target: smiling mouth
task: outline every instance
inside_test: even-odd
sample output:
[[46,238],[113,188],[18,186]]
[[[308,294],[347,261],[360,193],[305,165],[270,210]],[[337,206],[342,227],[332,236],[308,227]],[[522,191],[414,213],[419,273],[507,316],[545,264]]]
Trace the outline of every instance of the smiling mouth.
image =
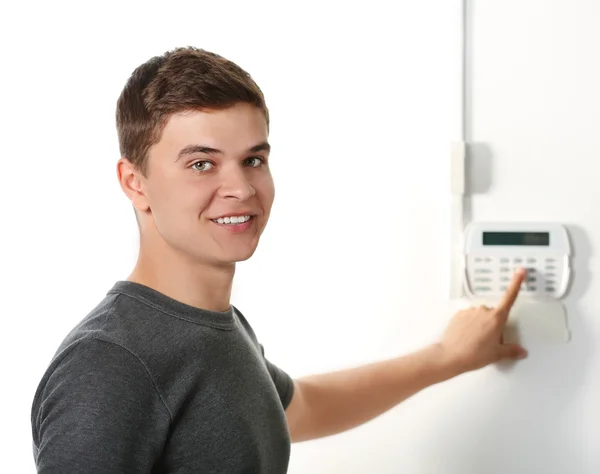
[[211,219],[211,221],[219,224],[232,225],[236,225],[243,224],[253,219],[255,217],[252,215],[245,215],[243,216],[238,216],[224,217],[216,219]]

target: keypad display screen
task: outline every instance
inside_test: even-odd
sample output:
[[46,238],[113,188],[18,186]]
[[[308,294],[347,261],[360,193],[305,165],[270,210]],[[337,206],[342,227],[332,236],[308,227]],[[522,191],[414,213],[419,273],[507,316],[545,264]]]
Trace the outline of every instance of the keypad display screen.
[[483,231],[483,246],[550,246],[550,232],[495,232]]

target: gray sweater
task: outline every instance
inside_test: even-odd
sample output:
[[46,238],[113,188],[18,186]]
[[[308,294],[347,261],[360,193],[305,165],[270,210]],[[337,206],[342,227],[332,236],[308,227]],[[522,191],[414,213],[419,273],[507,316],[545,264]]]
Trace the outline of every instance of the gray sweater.
[[277,474],[287,472],[290,452],[290,439],[284,412],[292,398],[293,384],[291,377],[264,358],[263,348],[243,315],[233,305],[228,312],[214,312],[198,309],[175,300],[146,286],[126,281],[118,281],[94,310],[71,331],[59,347],[36,391],[31,414],[34,459],[39,473],[125,473],[129,474],[144,473],[254,473]]

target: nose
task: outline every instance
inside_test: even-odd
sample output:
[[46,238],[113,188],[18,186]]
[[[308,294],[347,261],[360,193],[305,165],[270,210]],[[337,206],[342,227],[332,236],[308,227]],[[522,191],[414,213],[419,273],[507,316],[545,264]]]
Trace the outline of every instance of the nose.
[[227,169],[223,169],[220,190],[220,195],[225,198],[234,199],[245,201],[255,195],[256,191],[248,179],[242,168],[229,168]]

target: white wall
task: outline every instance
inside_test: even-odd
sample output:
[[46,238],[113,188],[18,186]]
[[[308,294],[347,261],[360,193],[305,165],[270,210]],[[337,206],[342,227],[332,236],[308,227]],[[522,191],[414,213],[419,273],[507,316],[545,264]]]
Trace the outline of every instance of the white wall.
[[[456,125],[458,1],[433,0],[417,2],[370,2],[351,7],[345,2],[298,2],[293,9],[285,2],[240,2],[235,8],[213,2],[162,3],[136,2],[93,10],[81,3],[41,2],[33,8],[17,2],[2,8],[1,124],[3,165],[0,181],[2,222],[0,270],[4,343],[2,349],[3,447],[11,454],[2,461],[9,472],[33,472],[29,415],[34,391],[58,343],[118,279],[126,277],[135,261],[138,237],[132,212],[116,181],[117,142],[113,122],[115,101],[130,71],[150,56],[179,45],[193,44],[223,54],[248,69],[264,90],[272,113],[273,170],[278,190],[271,223],[254,258],[239,266],[233,302],[249,317],[272,360],[295,376],[351,366],[412,351],[436,337],[451,313],[447,306],[449,230],[448,150]],[[469,474],[590,473],[599,471],[600,407],[600,359],[595,350],[600,333],[598,283],[593,278],[600,227],[593,215],[600,197],[596,183],[600,94],[596,49],[600,6],[592,0],[476,2],[468,25],[472,34],[468,139],[474,143],[476,185],[491,184],[472,199],[475,219],[551,219],[573,225],[577,279],[568,302],[574,341],[560,347],[531,347],[529,359],[508,372],[493,367],[432,387],[365,426],[334,437],[293,446],[290,473],[416,473]]]
[[[455,410],[478,427],[477,431],[468,429],[467,433],[476,437],[479,447],[471,457],[474,472],[563,473],[600,473],[600,423],[600,356],[596,348],[600,342],[600,282],[594,279],[599,267],[597,254],[600,237],[599,205],[600,147],[600,69],[598,61],[600,3],[593,0],[514,1],[500,2],[470,2],[471,62],[468,137],[476,146],[478,183],[488,183],[486,194],[476,194],[473,199],[473,214],[478,219],[549,220],[566,223],[571,231],[574,248],[575,281],[567,302],[573,339],[567,347],[531,347],[531,358],[510,375],[490,377],[486,391],[470,397]],[[467,406],[472,398],[488,392],[497,394],[486,399],[479,412]],[[448,449],[456,448],[465,439],[461,436],[458,440],[447,439]],[[459,472],[459,468],[454,466],[444,472]]]

